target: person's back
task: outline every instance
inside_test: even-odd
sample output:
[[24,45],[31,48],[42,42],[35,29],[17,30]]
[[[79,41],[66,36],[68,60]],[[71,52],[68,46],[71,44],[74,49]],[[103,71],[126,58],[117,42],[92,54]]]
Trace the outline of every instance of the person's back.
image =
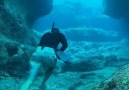
[[59,32],[57,28],[55,28],[52,32],[48,32],[43,35],[41,39],[39,44],[37,45],[39,46],[46,47],[44,46],[49,47],[56,49],[57,49],[57,48],[60,42],[62,45],[63,46],[59,49],[62,51],[64,51],[67,47],[68,46],[67,41],[65,37],[62,33]]

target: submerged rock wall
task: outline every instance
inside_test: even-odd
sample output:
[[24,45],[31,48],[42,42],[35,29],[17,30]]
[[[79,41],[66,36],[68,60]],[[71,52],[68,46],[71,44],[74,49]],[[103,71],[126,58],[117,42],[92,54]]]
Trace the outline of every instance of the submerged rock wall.
[[52,3],[53,5],[53,0],[19,0],[19,1],[24,8],[27,12],[27,17],[26,18],[29,25],[31,26],[36,19],[42,16],[44,16],[50,13],[53,7]]
[[117,72],[112,75],[113,76],[105,80],[98,85],[93,88],[93,90],[128,90],[129,88],[129,83],[128,85],[129,81],[129,77],[128,79],[129,73],[129,64],[126,65],[120,68]]
[[109,16],[113,18],[121,20],[122,22],[121,26],[123,27],[121,31],[120,32],[121,35],[129,40],[129,29],[128,31],[129,27],[129,0],[104,0],[104,5],[105,3],[104,7],[105,5],[105,9],[104,13]]
[[5,0],[1,0],[0,3],[0,33],[11,39],[12,39],[21,43],[26,43],[26,41],[29,43],[31,43],[31,39],[32,41],[30,34],[32,31],[30,32],[31,27],[34,22],[34,21],[42,16],[49,14],[52,9],[52,0],[39,0],[34,2],[34,0]]
[[129,18],[129,8],[128,4],[129,6],[129,1],[127,0],[104,0],[105,2],[106,7],[105,8],[105,14],[106,14],[114,18]]
[[[34,51],[37,44],[39,40],[39,36],[35,35],[35,34],[31,29],[31,27],[35,20],[41,17],[42,16],[49,14],[52,9],[52,0],[36,0],[38,1],[32,0],[0,0],[0,72],[0,76],[6,76],[10,75],[15,76],[23,76],[23,73],[20,72],[26,72],[29,64],[28,63],[28,62],[33,51]],[[42,5],[44,6],[41,6]]]

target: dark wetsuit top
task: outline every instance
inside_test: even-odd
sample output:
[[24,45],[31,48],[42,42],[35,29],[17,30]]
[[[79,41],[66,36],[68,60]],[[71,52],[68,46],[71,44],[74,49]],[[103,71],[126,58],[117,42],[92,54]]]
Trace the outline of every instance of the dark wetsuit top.
[[62,33],[57,33],[47,32],[49,33],[45,33],[42,37],[39,44],[37,45],[39,46],[46,47],[50,47],[56,49],[57,49],[57,48],[60,42],[62,44],[62,48],[61,46],[60,50],[63,51],[68,47],[67,41],[65,37]]

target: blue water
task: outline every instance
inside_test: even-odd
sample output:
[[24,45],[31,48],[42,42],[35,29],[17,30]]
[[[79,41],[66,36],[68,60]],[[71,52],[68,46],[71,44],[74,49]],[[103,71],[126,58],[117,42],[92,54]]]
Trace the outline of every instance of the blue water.
[[[55,22],[55,27],[58,27],[66,36],[69,42],[69,46],[66,52],[71,57],[73,58],[74,66],[70,67],[66,65],[62,70],[64,69],[63,74],[66,79],[65,74],[75,74],[72,72],[76,72],[75,77],[78,77],[78,74],[80,74],[80,78],[78,82],[76,83],[73,81],[75,85],[71,86],[69,90],[74,90],[79,87],[81,89],[77,89],[77,90],[89,90],[93,87],[98,83],[111,76],[116,70],[119,66],[122,66],[122,63],[126,64],[127,62],[123,59],[120,57],[127,57],[129,56],[123,52],[125,52],[123,48],[126,42],[123,43],[124,39],[123,38],[126,33],[125,29],[126,30],[123,19],[119,18],[114,18],[109,16],[104,12],[105,8],[103,0],[54,0],[53,8],[52,12],[48,15],[40,18],[36,21],[33,27],[36,31],[43,32],[49,29],[50,31],[53,22]],[[67,59],[65,55],[61,55],[63,59]],[[69,76],[68,75],[68,80],[74,77]],[[85,86],[82,82],[79,82],[84,79]],[[89,83],[90,81],[91,85],[87,86],[87,81]],[[56,81],[55,77],[52,82]],[[67,88],[67,86],[63,86],[65,87],[60,87],[63,88]],[[70,80],[68,83],[71,84]],[[114,63],[117,61],[119,63]],[[84,86],[88,89],[86,89],[83,86]],[[61,77],[56,76],[59,78]],[[65,83],[65,78],[64,81]],[[61,89],[64,90],[66,89]]]
[[[129,50],[127,44],[127,40],[123,39],[127,31],[126,30],[124,20],[121,18],[126,17],[127,12],[122,10],[126,10],[126,8],[123,9],[116,5],[122,5],[118,2],[113,2],[118,0],[53,0],[53,8],[50,14],[49,14],[38,19],[34,24],[33,28],[37,31],[41,32],[41,33],[52,28],[52,23],[55,22],[55,27],[58,27],[62,33],[66,36],[66,38],[68,41],[68,47],[66,51],[65,49],[65,53],[57,52],[57,54],[60,59],[58,63],[56,68],[57,72],[55,71],[50,79],[47,85],[49,86],[50,90],[93,90],[92,88],[96,86],[96,85],[100,83],[100,89],[93,89],[96,90],[114,90],[109,88],[114,88],[114,85],[112,87],[112,83],[114,84],[115,80],[116,79],[109,79],[120,67],[127,64],[129,60],[128,55]],[[103,1],[108,1],[108,6],[105,5],[107,4]],[[108,82],[104,82],[104,80],[110,81]],[[122,3],[123,7],[125,6]],[[110,4],[111,2],[111,6],[110,8]],[[107,83],[107,87],[106,85],[105,83]],[[63,63],[60,62],[63,61]],[[117,81],[115,85],[116,86]]]
[[[32,46],[30,47],[28,46],[32,44],[36,47],[37,44],[40,40],[40,35],[46,31],[51,31],[52,23],[55,22],[55,27],[59,28],[61,32],[65,35],[68,42],[68,48],[62,53],[56,53],[60,58],[57,63],[57,65],[50,78],[46,84],[48,89],[49,90],[90,90],[98,84],[105,80],[110,81],[110,77],[122,66],[127,64],[129,60],[129,41],[126,39],[129,39],[128,31],[127,24],[122,18],[118,19],[119,15],[117,16],[116,13],[120,13],[119,10],[114,13],[109,12],[105,13],[105,4],[106,3],[102,2],[107,0],[53,0],[53,7],[52,12],[51,10],[51,4],[49,8],[47,8],[47,4],[44,6],[41,5],[48,0],[39,0],[41,4],[38,4],[38,0],[32,0],[36,3],[30,5],[31,0],[28,0],[30,2],[24,6],[28,7],[28,11],[34,10],[34,12],[30,13],[28,17],[27,17],[31,26],[33,20],[35,22],[32,29],[36,30],[31,35],[30,31],[26,34],[23,33],[24,27],[23,29],[17,36],[19,42],[17,46],[17,41],[12,42],[16,38],[12,39],[9,37],[14,37],[16,31],[25,26],[19,23],[22,21],[18,15],[19,20],[18,21],[18,26],[13,25],[12,18],[8,25],[8,20],[3,21],[1,19],[0,25],[8,28],[0,28],[2,32],[1,33],[1,43],[0,47],[1,47],[0,57],[1,63],[8,63],[0,66],[2,70],[6,69],[4,74],[3,71],[0,71],[0,90],[7,90],[5,89],[15,90],[9,88],[15,88],[15,83],[21,87],[22,80],[25,80],[29,71],[29,62],[28,62],[33,50],[31,50]],[[30,90],[34,90],[38,88],[42,81],[45,72],[41,67],[41,72],[38,78],[30,88]],[[23,42],[27,42],[31,44],[22,43],[22,40],[20,40],[19,35],[27,36]],[[43,9],[49,9],[52,13],[48,13],[39,12]],[[0,13],[0,18],[2,19],[5,15]],[[10,7],[9,12],[15,11],[15,8],[11,9]],[[111,6],[108,11],[113,11]],[[112,15],[116,15],[117,18],[113,18]],[[12,79],[17,79],[14,82],[14,86]],[[102,83],[101,86],[105,86],[105,83]],[[4,0],[8,6],[8,1]],[[38,8],[32,7],[36,5]],[[125,39],[125,34],[128,38]],[[13,84],[9,85],[10,81]],[[19,0],[25,2],[26,0]],[[127,14],[126,10],[124,14]],[[15,76],[21,78],[15,78]],[[7,82],[6,79],[10,79]],[[7,6],[7,11],[9,10]],[[14,15],[18,13],[17,11]],[[12,33],[14,29],[14,34]],[[122,12],[120,15],[123,15]],[[10,30],[8,33],[8,29]],[[9,78],[7,77],[11,77],[11,79]],[[111,1],[115,0],[108,0]],[[115,79],[112,80],[115,81]],[[8,12],[7,14],[8,17]],[[39,17],[42,16],[44,17]],[[32,60],[31,61],[33,64]],[[122,85],[117,85],[120,86]]]
[[48,15],[44,17],[42,17],[35,22],[34,27],[37,31],[41,32],[47,29],[50,29],[53,21],[57,24],[54,24],[61,29],[73,28],[82,27],[103,28],[101,29],[108,30],[117,30],[117,31],[121,30],[122,26],[120,26],[121,22],[122,21],[118,19],[114,19],[104,14],[104,9],[103,0],[79,0],[81,1],[75,0],[54,0],[54,3],[52,12]]

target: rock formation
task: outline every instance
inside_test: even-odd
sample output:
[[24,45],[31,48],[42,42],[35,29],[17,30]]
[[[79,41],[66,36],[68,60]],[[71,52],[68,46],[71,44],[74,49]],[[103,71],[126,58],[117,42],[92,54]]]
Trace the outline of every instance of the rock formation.
[[106,14],[112,17],[117,18],[124,18],[129,19],[129,8],[128,4],[129,6],[129,1],[127,0],[104,0],[105,6],[106,4],[105,10],[105,14]]
[[29,60],[32,52],[33,52],[38,42],[37,42],[39,39],[31,29],[31,27],[35,20],[41,17],[42,16],[49,14],[52,9],[52,0],[13,0],[0,0],[0,68],[1,72],[4,72],[5,75],[22,76],[23,76],[23,73],[20,73],[23,71],[24,73],[26,69],[27,70],[29,64],[28,63]]

